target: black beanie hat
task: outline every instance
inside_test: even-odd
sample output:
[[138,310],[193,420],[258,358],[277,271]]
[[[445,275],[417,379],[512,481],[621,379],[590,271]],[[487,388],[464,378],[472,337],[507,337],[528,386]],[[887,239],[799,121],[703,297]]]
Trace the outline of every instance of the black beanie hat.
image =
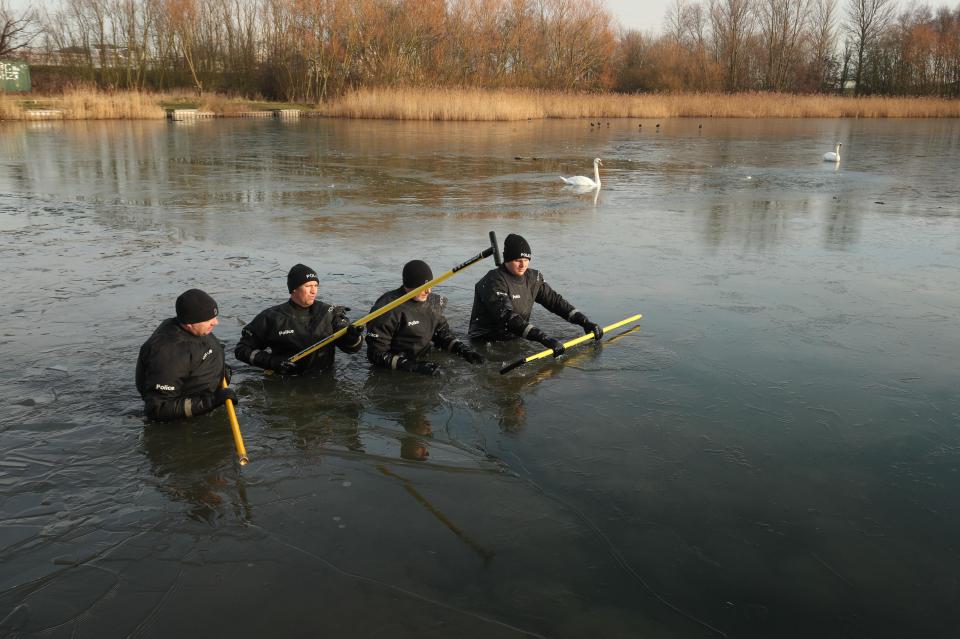
[[412,289],[416,288],[434,279],[431,269],[427,263],[421,260],[412,260],[405,265],[402,272],[403,284],[404,288]]
[[287,277],[288,292],[292,293],[295,289],[309,281],[320,282],[314,270],[303,264],[295,264],[290,270]]
[[528,242],[522,236],[514,234],[509,234],[505,239],[504,244],[504,248],[502,257],[504,261],[512,261],[521,258],[532,259],[532,251]]
[[177,320],[182,324],[190,324],[209,321],[218,315],[218,308],[214,299],[205,292],[199,289],[190,289],[181,294],[176,300],[176,308]]

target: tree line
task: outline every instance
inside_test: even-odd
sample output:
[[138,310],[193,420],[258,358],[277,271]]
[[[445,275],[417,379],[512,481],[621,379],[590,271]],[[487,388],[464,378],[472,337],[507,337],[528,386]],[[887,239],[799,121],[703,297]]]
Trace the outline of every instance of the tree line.
[[960,9],[916,4],[898,14],[895,0],[675,0],[666,13],[662,34],[654,35],[620,28],[601,0],[60,0],[54,5],[14,11],[5,0],[0,0],[0,57],[23,57],[31,63],[36,84],[90,83],[106,89],[161,90],[188,88],[301,102],[319,102],[360,87],[465,87],[581,91],[704,91],[855,92],[859,94],[960,96]]

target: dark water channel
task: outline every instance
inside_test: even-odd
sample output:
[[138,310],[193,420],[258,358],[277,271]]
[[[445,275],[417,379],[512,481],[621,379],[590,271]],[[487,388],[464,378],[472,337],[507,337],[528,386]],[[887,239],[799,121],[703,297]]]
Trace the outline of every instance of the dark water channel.
[[[960,628],[960,376],[960,179],[960,121],[662,121],[617,121],[598,129],[580,121],[462,124],[310,120],[286,123],[232,120],[194,123],[0,123],[0,292],[4,319],[0,337],[0,637],[331,636],[458,637],[954,637]],[[186,287],[204,287],[221,303],[219,335],[231,354],[243,323],[286,298],[285,272],[300,261],[321,273],[320,298],[364,313],[381,293],[398,285],[403,262],[422,257],[440,273],[484,249],[488,230],[526,235],[548,283],[603,325],[643,312],[640,328],[500,376],[500,364],[536,350],[517,344],[490,348],[482,368],[439,354],[441,379],[370,371],[364,357],[339,354],[335,377],[281,381],[235,362],[241,424],[252,463],[239,469],[223,412],[173,426],[146,425],[132,379],[137,350]],[[493,263],[470,267],[441,286],[453,330],[465,333],[475,282]],[[600,194],[564,189],[557,175],[587,174],[593,157],[604,159]],[[539,308],[536,323],[571,338],[578,331]],[[839,166],[820,161],[836,141],[845,144]]]

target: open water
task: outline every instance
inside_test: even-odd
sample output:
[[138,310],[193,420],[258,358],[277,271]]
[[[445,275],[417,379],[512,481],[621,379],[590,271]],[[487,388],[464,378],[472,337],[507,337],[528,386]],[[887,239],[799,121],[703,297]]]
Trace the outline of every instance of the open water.
[[[956,637],[960,628],[960,329],[960,122],[952,120],[710,120],[653,121],[542,121],[490,124],[303,121],[0,123],[0,350],[0,637],[331,636],[458,637]],[[364,357],[339,354],[335,377],[278,381],[232,360],[240,327],[262,309],[286,299],[286,269],[301,261],[321,273],[320,298],[364,314],[379,294],[398,285],[404,261],[425,258],[438,275],[485,249],[489,230],[527,236],[546,281],[602,325],[642,312],[640,326],[500,376],[500,365],[539,349],[520,343],[490,348],[480,368],[440,353],[441,379],[370,371]],[[137,350],[187,287],[213,293],[241,401],[237,411],[252,463],[239,468],[223,411],[177,425],[146,424],[132,380]],[[465,333],[475,283],[493,263],[486,259],[440,285],[454,331]],[[604,160],[600,193],[565,189],[556,176],[588,173],[594,156]],[[539,308],[533,320],[555,334],[574,337],[578,330]],[[820,161],[836,141],[845,144],[839,166]]]

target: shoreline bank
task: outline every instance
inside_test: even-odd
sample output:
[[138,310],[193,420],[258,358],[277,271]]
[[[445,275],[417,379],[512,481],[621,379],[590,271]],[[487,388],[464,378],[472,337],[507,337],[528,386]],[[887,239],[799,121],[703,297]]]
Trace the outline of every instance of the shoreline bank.
[[214,94],[199,98],[181,93],[159,93],[72,91],[60,95],[38,96],[0,95],[0,120],[53,120],[164,119],[176,110],[195,110],[202,117],[272,117],[276,112],[285,117],[293,116],[436,121],[512,121],[544,119],[686,118],[960,118],[960,100],[922,97],[799,95],[778,93],[603,94],[560,93],[526,90],[428,89],[401,89],[361,89],[319,105],[259,101]]

